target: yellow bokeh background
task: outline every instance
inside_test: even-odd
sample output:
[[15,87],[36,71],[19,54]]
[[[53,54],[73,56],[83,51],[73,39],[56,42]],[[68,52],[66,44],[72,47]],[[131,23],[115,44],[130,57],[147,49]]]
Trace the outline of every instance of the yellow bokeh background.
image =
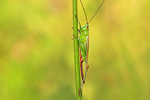
[[[76,100],[74,57],[74,44],[72,38],[73,31],[71,27],[73,26],[72,5],[72,1],[68,0],[0,0],[0,100]],[[104,4],[96,16],[90,23],[90,34],[89,61],[90,68],[87,75],[86,82],[83,89],[83,100],[150,100],[150,38],[150,0],[106,0]],[[102,0],[82,0],[89,20],[94,14],[100,4],[101,4]],[[83,10],[79,1],[78,3],[78,16],[82,26],[86,24]]]

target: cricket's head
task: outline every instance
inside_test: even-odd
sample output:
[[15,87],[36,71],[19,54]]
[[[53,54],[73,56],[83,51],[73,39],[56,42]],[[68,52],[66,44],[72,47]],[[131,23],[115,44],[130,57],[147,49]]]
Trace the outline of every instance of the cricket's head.
[[81,30],[83,33],[88,35],[89,31],[89,27],[88,23],[86,24],[81,28],[83,30]]

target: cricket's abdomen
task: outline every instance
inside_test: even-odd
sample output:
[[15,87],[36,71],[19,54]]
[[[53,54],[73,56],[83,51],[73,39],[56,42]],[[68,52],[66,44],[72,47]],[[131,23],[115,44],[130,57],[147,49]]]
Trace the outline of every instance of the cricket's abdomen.
[[87,44],[88,46],[87,42],[88,44],[87,40],[88,36],[84,36],[80,35],[79,39],[80,37],[79,41],[80,40],[79,42],[81,53],[82,56],[84,61],[86,61],[87,49]]

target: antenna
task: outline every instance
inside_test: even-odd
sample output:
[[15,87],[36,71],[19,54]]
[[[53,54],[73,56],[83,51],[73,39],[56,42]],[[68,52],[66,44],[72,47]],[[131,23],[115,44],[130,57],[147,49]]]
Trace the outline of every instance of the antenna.
[[84,11],[86,19],[86,23],[88,23],[87,17],[85,9],[81,0],[80,1],[80,2]]
[[105,0],[103,0],[103,1],[96,12],[93,16],[88,23],[90,23],[90,22],[95,16],[96,15],[103,4]]

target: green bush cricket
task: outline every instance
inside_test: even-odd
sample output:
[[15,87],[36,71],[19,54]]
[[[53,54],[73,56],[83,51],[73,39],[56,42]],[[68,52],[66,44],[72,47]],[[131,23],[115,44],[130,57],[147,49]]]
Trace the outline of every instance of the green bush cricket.
[[[77,18],[79,25],[79,30],[78,28],[79,34],[79,40],[78,38],[74,36],[78,41],[79,43],[80,60],[80,68],[82,80],[80,87],[78,91],[78,95],[80,96],[81,95],[82,97],[82,92],[83,84],[85,84],[85,80],[87,72],[89,67],[88,60],[89,43],[89,24],[91,21],[95,16],[103,4],[105,0],[103,0],[103,1],[99,7],[96,12],[90,20],[88,23],[87,17],[82,1],[80,0],[80,2],[84,11],[84,12],[86,19],[86,23],[82,28],[81,25],[76,15],[74,16]],[[83,71],[83,65],[82,67],[83,61],[86,68],[85,73],[84,75]]]

